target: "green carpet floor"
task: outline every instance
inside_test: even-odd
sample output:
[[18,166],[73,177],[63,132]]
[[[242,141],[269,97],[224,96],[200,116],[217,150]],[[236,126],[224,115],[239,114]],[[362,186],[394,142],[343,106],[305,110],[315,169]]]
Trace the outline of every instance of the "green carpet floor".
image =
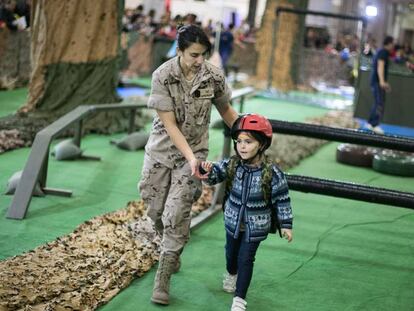
[[25,104],[26,98],[28,94],[28,89],[26,88],[21,88],[19,89],[7,91],[0,91],[0,117],[1,117],[14,113],[17,109]]
[[[294,241],[290,245],[273,234],[260,246],[256,261],[254,275],[248,295],[248,310],[387,310],[412,310],[414,305],[414,243],[412,238],[414,234],[414,211],[381,205],[295,192],[291,193],[295,218],[294,225]],[[184,252],[182,270],[172,278],[171,303],[168,310],[228,310],[232,297],[221,290],[221,282],[224,269],[224,232],[222,218],[220,214],[193,231],[191,240]],[[316,154],[291,171],[296,174],[310,174],[314,176],[345,179],[353,172],[357,177],[355,181],[384,186],[389,183],[395,189],[410,191],[414,188],[414,178],[397,178],[380,174],[369,170],[337,164],[334,158],[336,143],[331,143],[323,148]],[[159,310],[163,308],[149,304],[154,273],[155,268],[141,279],[136,280],[101,310]]]
[[[258,254],[252,284],[247,298],[249,310],[413,310],[414,304],[414,211],[406,209],[291,191],[295,219],[294,242],[289,244],[273,235],[262,244]],[[74,193],[72,198],[63,198],[51,196],[33,199],[25,219],[20,221],[4,218],[13,197],[0,195],[0,260],[22,253],[70,232],[80,223],[95,216],[124,207],[128,201],[139,198],[135,185],[139,179],[144,152],[124,152],[109,144],[109,140],[122,135],[107,136],[89,135],[81,141],[86,154],[102,156],[102,161],[79,161],[59,162],[51,158],[49,162],[48,186],[71,189]],[[221,215],[219,214],[193,231],[191,239],[183,254],[183,269],[172,278],[171,304],[167,310],[229,310],[232,296],[221,291],[221,278],[224,271],[224,232]],[[349,181],[407,191],[414,191],[414,178],[397,177],[381,174],[369,169],[352,167],[336,163],[335,158],[336,143],[330,143],[289,172],[293,173]],[[155,268],[142,277],[136,280],[100,310],[153,310],[166,309],[149,303]],[[246,103],[244,111],[264,113],[270,118],[291,121],[301,121],[305,118],[325,114],[325,109],[263,99],[253,98]],[[3,190],[12,173],[23,168],[31,149],[25,148],[0,154],[0,184]],[[211,148],[210,159],[219,157],[222,146],[222,134],[220,130],[211,130],[210,143]],[[9,97],[0,92],[0,101]],[[216,111],[211,118],[218,119]],[[25,95],[21,90],[20,102]]]

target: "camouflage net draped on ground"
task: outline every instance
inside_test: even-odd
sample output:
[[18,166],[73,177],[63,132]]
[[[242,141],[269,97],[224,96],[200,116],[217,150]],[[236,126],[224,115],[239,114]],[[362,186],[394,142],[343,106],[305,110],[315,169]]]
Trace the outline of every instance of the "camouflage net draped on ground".
[[143,202],[129,202],[125,209],[94,218],[80,225],[74,232],[24,254],[0,262],[0,310],[92,310],[108,301],[131,282],[134,276],[142,276],[158,260],[160,239],[153,229],[151,221],[145,216]]
[[[52,112],[42,113],[37,112],[28,114],[20,113],[0,117],[0,154],[6,151],[10,151],[18,148],[31,146],[37,134],[43,129],[50,125],[63,115],[51,113]],[[107,135],[121,132],[125,132],[129,129],[129,125],[130,110],[123,110],[121,111],[115,111],[97,112],[93,113],[84,120],[82,134],[83,135],[91,133],[103,134]],[[145,109],[139,109],[136,111],[135,124],[135,130],[141,130],[146,124],[152,120],[152,115]],[[143,96],[137,96],[125,99],[119,104],[130,104],[145,105],[147,101],[147,97]],[[75,133],[75,127],[70,127],[55,138],[72,137]]]
[[18,130],[12,129],[14,130],[0,130],[0,154],[8,150],[11,150],[23,147],[30,145],[29,144],[20,138],[20,133]]

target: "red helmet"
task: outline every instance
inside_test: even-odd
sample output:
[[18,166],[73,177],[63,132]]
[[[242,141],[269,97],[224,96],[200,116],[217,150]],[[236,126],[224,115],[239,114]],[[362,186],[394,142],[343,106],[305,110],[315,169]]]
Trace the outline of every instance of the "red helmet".
[[257,132],[261,134],[266,137],[267,143],[265,149],[269,147],[271,143],[273,133],[271,124],[267,118],[261,115],[257,114],[247,114],[238,118],[234,123],[231,130],[231,135],[234,140],[237,139],[237,136],[240,131],[252,131]]

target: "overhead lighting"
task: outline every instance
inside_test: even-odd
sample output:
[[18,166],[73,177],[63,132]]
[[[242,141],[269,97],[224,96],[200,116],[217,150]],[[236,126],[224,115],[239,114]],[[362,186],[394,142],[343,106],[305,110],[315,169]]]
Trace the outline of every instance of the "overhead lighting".
[[375,5],[368,4],[366,7],[365,12],[366,16],[370,17],[374,17],[377,16],[378,11],[377,7],[373,6]]

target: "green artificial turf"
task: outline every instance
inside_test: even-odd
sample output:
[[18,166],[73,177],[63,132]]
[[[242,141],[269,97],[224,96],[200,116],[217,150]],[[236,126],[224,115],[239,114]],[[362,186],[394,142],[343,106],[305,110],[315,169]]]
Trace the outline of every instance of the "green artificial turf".
[[[291,195],[294,214],[294,241],[290,244],[272,234],[260,247],[257,255],[253,278],[247,298],[249,310],[269,311],[274,310],[411,310],[414,303],[413,289],[414,279],[414,244],[411,239],[414,234],[414,214],[412,210],[331,197],[302,193],[291,191]],[[224,233],[222,217],[220,212],[213,219],[194,230],[191,239],[182,256],[182,270],[172,277],[170,310],[229,310],[232,297],[221,290],[222,274],[225,268],[224,253]],[[393,188],[408,191],[414,189],[414,178],[396,178],[364,169],[342,165],[335,162],[335,143],[330,143],[290,172],[297,174],[308,174],[334,179],[347,176],[349,170],[353,170],[357,181],[384,185],[391,181]],[[150,303],[155,268],[141,278],[136,280],[100,310],[160,310],[164,308]]]
[[1,117],[12,114],[19,108],[25,104],[27,95],[28,95],[28,89],[26,88],[19,88],[21,89],[17,89],[8,91],[0,91],[0,117]]
[[[414,214],[412,210],[331,197],[322,196],[291,191],[292,203],[295,217],[294,226],[294,242],[289,244],[273,235],[261,245],[257,257],[252,283],[247,298],[249,310],[411,310],[414,305],[414,245],[412,237],[414,233]],[[2,260],[29,250],[70,232],[79,224],[95,216],[124,207],[128,201],[140,198],[135,186],[140,177],[144,153],[123,151],[108,143],[111,138],[120,138],[122,134],[109,136],[89,135],[82,139],[82,147],[86,154],[102,156],[102,161],[59,161],[49,158],[48,186],[73,190],[73,197],[69,198],[50,196],[43,198],[33,198],[26,219],[15,220],[4,218],[13,197],[0,195],[0,259]],[[220,212],[206,223],[193,230],[191,239],[183,254],[181,271],[172,278],[171,303],[167,310],[229,310],[232,297],[221,290],[221,280],[224,269],[224,230]],[[359,168],[336,163],[335,158],[336,143],[330,143],[292,169],[290,173],[355,182],[411,192],[414,188],[414,178],[389,176],[366,168]],[[247,101],[243,111],[263,113],[270,118],[291,121],[302,121],[306,118],[323,115],[327,110],[320,108],[260,98],[252,98]],[[155,310],[166,309],[149,303],[155,268],[141,278],[135,280],[100,310]],[[4,190],[8,179],[14,172],[23,168],[30,152],[29,147],[0,154],[0,184]],[[210,130],[210,159],[215,159],[220,155],[222,147],[222,130]],[[218,113],[214,112],[211,120],[218,120]],[[14,111],[12,107],[3,107],[4,111]],[[0,100],[8,97],[0,93]],[[20,91],[20,101],[25,93]]]

